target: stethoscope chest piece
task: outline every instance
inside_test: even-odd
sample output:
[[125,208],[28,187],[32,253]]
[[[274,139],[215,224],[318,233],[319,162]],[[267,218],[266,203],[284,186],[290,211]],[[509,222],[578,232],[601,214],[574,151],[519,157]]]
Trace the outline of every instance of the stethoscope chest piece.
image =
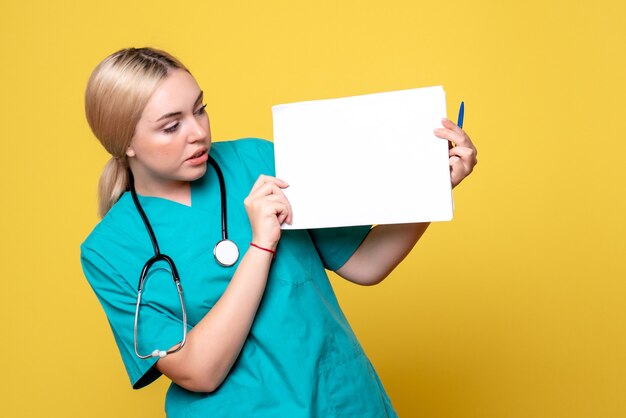
[[216,260],[221,266],[228,267],[233,266],[237,261],[239,257],[239,253],[237,245],[232,241],[228,239],[223,239],[217,243],[214,248],[214,255]]

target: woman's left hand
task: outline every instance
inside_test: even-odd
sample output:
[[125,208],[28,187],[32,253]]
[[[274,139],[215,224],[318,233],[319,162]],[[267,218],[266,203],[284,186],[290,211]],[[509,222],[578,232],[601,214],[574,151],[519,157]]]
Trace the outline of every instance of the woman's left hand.
[[434,133],[437,137],[448,140],[455,145],[449,151],[449,160],[452,188],[457,185],[472,172],[477,162],[477,150],[466,133],[450,120],[444,118],[442,121],[443,128],[435,129]]

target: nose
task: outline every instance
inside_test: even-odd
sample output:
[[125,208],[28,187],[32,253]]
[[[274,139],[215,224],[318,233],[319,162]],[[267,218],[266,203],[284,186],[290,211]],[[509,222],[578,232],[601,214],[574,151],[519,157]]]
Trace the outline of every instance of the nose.
[[[192,116],[191,121],[189,125],[189,129],[188,138],[189,142],[194,142],[206,139],[209,133],[208,120],[209,119],[204,119],[200,120]],[[207,120],[206,127],[204,121]]]

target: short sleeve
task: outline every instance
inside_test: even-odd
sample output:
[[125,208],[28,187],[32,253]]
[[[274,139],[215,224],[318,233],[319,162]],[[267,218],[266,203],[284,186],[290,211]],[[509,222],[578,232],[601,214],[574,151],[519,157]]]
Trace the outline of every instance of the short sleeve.
[[[158,358],[141,359],[135,354],[134,343],[134,320],[138,291],[108,262],[94,250],[81,246],[81,261],[84,273],[93,289],[105,312],[133,388],[138,389],[151,383],[162,374],[154,367]],[[180,310],[176,288],[169,272],[166,268],[155,265],[150,271],[143,295],[141,304],[138,339],[139,354],[145,355],[155,350],[167,350],[181,341],[183,333],[183,324],[174,312],[177,305]],[[156,300],[155,295],[161,295],[163,291],[173,295],[175,304],[170,300]],[[163,286],[167,289],[158,289]]]
[[332,271],[336,271],[348,260],[361,244],[371,229],[371,226],[353,226],[351,227],[328,228],[320,229],[310,229],[309,233],[323,262],[324,267]]

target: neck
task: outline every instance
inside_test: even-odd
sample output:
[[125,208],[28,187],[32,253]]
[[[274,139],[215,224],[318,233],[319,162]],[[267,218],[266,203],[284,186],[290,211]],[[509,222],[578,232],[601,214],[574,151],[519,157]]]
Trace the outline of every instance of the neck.
[[139,195],[157,197],[173,201],[187,206],[191,206],[191,200],[190,183],[187,181],[177,181],[159,182],[155,184],[146,183],[135,177],[135,190]]

